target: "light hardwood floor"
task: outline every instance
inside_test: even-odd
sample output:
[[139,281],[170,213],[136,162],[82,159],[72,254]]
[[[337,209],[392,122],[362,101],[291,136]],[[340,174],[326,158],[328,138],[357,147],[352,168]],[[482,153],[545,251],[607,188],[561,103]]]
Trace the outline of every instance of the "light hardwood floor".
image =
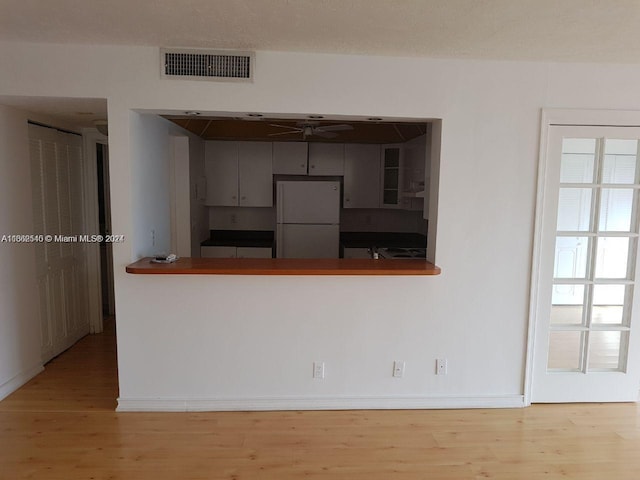
[[591,479],[596,480],[640,479],[640,409],[636,404],[586,405],[536,405],[526,409],[482,410],[183,413],[114,413],[117,390],[114,335],[112,327],[103,335],[89,336],[46,366],[46,371],[0,403],[0,480],[35,479],[107,479],[148,480],[181,479],[338,479],[361,480],[396,479]]

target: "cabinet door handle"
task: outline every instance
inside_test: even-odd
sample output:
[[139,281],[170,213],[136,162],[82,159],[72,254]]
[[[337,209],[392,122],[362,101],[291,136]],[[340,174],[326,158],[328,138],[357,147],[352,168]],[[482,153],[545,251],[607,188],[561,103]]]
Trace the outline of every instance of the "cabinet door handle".
[[230,197],[235,200],[237,198],[234,194],[234,196]]
[[301,169],[302,168],[306,167],[305,166],[304,162],[303,164],[300,164]]
[[315,165],[311,165],[311,168],[314,169],[315,167]]
[[241,200],[245,200],[246,198],[246,196],[242,196],[241,199]]

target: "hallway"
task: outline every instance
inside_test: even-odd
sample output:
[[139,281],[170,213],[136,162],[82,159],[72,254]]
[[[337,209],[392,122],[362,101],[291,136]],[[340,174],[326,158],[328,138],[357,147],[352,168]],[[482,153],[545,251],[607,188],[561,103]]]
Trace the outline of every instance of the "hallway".
[[45,365],[45,370],[7,398],[0,402],[0,412],[11,411],[114,411],[117,405],[118,388],[115,331],[115,318],[107,317],[104,322],[104,332],[97,335],[87,335],[69,349]]

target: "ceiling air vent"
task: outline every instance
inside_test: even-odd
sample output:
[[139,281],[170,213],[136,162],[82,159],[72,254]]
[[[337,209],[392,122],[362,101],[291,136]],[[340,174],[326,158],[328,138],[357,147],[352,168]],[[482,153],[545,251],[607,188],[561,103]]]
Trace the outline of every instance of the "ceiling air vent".
[[169,78],[221,80],[251,81],[253,76],[254,52],[225,51],[161,49],[161,57],[162,77]]

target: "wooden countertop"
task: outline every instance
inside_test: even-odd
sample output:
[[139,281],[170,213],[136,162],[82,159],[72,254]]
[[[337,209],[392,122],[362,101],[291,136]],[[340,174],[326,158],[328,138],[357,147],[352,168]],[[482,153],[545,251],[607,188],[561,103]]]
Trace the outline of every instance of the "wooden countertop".
[[149,256],[131,264],[126,267],[127,273],[136,274],[219,275],[438,275],[441,271],[439,267],[422,259],[266,259],[195,258],[183,257],[170,264],[163,264],[151,263]]

